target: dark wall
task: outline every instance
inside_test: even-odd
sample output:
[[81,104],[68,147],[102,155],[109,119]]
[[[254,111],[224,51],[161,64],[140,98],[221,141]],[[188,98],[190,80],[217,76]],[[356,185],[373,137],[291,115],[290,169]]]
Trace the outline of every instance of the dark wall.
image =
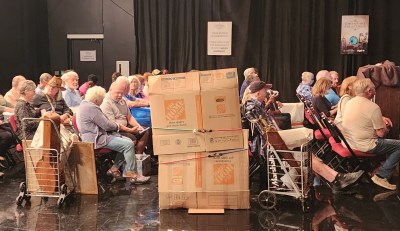
[[[134,61],[135,45],[133,10],[133,1],[129,0],[116,0],[112,1],[106,0],[47,0],[48,12],[50,45],[51,70],[64,70],[68,68],[67,34],[104,34],[103,46],[104,78],[107,87],[111,81],[111,75],[115,70],[115,61],[119,60],[130,61],[132,66]],[[85,80],[87,76],[80,76],[81,82]]]
[[47,26],[47,5],[46,0],[38,0],[34,1],[28,0],[15,0],[11,1],[3,0],[0,3],[0,34],[0,93],[3,94],[11,88],[11,80],[16,75],[21,74],[30,79],[37,81],[40,73],[48,71],[49,67],[48,27]]

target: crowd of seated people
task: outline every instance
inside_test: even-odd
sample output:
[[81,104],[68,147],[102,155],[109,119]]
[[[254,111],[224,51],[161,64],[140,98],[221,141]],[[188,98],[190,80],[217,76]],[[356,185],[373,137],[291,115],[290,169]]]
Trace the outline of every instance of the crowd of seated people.
[[[98,77],[92,74],[88,76],[88,81],[78,88],[79,75],[74,70],[66,70],[62,77],[52,76],[47,73],[40,74],[38,86],[32,80],[28,80],[23,76],[19,75],[14,77],[12,81],[12,88],[7,93],[5,97],[0,96],[0,116],[7,112],[11,114],[16,126],[14,130],[0,118],[0,178],[4,175],[1,161],[5,160],[4,154],[9,150],[12,145],[16,145],[19,140],[32,140],[39,125],[38,120],[23,120],[27,118],[38,118],[58,114],[63,128],[67,129],[73,137],[80,135],[80,140],[94,142],[96,148],[105,147],[118,153],[115,165],[106,173],[118,178],[125,178],[132,183],[142,183],[148,181],[149,177],[138,175],[136,169],[136,154],[152,152],[151,131],[143,128],[132,115],[128,106],[149,107],[148,96],[144,96],[142,83],[148,82],[141,76],[128,79],[117,72],[112,75],[115,81],[111,86],[108,95],[102,87],[97,87]],[[72,121],[74,115],[80,132],[75,131]],[[89,110],[97,113],[84,113]],[[96,118],[88,118],[93,115]]]
[[[367,154],[386,155],[387,158],[383,165],[378,169],[376,174],[370,173],[375,184],[387,189],[392,190],[396,190],[396,185],[389,183],[390,179],[395,167],[400,162],[400,141],[392,139],[385,139],[387,132],[393,125],[392,121],[388,118],[384,117],[379,106],[371,101],[375,94],[375,87],[370,79],[353,76],[345,78],[339,88],[339,97],[336,93],[339,77],[337,72],[333,71],[322,70],[317,73],[317,80],[314,86],[312,86],[312,97],[311,99],[312,105],[318,115],[325,114],[342,132],[351,149],[367,153]],[[296,91],[305,98],[309,96],[301,94],[305,92]]]

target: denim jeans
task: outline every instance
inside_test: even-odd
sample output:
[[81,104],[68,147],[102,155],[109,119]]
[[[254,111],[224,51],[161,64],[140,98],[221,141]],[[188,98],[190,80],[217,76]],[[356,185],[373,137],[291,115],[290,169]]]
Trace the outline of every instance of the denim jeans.
[[376,143],[377,144],[375,148],[366,153],[370,153],[378,155],[387,155],[387,159],[386,160],[377,173],[380,176],[384,178],[389,179],[396,165],[399,163],[400,159],[400,140],[388,139],[378,139]]
[[117,152],[119,152],[118,153],[115,159],[114,164],[115,167],[120,168],[125,160],[126,164],[124,169],[123,171],[123,175],[125,175],[127,171],[130,172],[137,172],[136,158],[135,153],[135,149],[132,140],[126,137],[115,137],[104,147],[106,147]]

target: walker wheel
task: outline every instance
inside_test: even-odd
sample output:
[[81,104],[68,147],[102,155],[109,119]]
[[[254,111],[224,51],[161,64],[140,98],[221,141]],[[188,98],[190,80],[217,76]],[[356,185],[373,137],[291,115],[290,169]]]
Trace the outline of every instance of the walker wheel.
[[263,211],[263,212],[259,214],[258,219],[260,225],[265,229],[270,229],[274,228],[277,222],[276,216],[270,211]]
[[259,194],[258,199],[259,205],[264,209],[270,210],[271,209],[275,208],[275,207],[277,204],[277,199],[276,195],[268,191],[264,190]]
[[60,197],[57,202],[57,205],[59,208],[63,205],[64,201],[64,197]]
[[16,204],[19,206],[21,206],[22,203],[24,198],[22,195],[18,195],[20,196],[17,196],[16,200]]

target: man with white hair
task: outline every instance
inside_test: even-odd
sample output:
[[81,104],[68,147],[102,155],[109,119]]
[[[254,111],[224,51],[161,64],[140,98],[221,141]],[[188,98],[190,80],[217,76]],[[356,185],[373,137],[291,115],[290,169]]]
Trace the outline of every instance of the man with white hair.
[[353,90],[356,96],[349,100],[343,115],[343,134],[352,148],[367,153],[387,156],[386,160],[373,177],[371,178],[374,183],[389,190],[396,190],[396,185],[388,183],[397,164],[400,162],[400,140],[388,139],[384,138],[388,131],[393,125],[392,121],[388,118],[382,116],[381,108],[378,105],[371,101],[375,94],[375,86],[369,78],[363,78],[355,81],[353,85]]
[[16,75],[12,80],[12,88],[5,94],[4,98],[5,100],[13,105],[15,105],[17,100],[19,99],[20,95],[19,91],[20,85],[26,79],[25,77],[21,75]]
[[78,90],[77,90],[79,86],[78,83],[79,77],[77,73],[73,71],[71,71],[62,75],[62,80],[64,81],[65,89],[67,89],[62,92],[62,95],[68,107],[75,107],[79,106],[82,100],[81,96]]
[[[331,104],[331,106],[333,106],[337,105],[340,99],[340,98],[335,91],[331,88],[328,93],[328,94],[325,95],[325,97]],[[316,78],[317,81],[322,78],[326,78],[332,82],[332,87],[333,85],[333,78],[330,72],[326,70],[322,70],[317,73]]]
[[249,84],[248,83],[246,80],[250,75],[256,75],[258,78],[258,72],[256,68],[254,67],[249,67],[251,68],[247,68],[244,72],[244,80],[241,86],[240,91],[240,100],[242,99],[245,91]]

